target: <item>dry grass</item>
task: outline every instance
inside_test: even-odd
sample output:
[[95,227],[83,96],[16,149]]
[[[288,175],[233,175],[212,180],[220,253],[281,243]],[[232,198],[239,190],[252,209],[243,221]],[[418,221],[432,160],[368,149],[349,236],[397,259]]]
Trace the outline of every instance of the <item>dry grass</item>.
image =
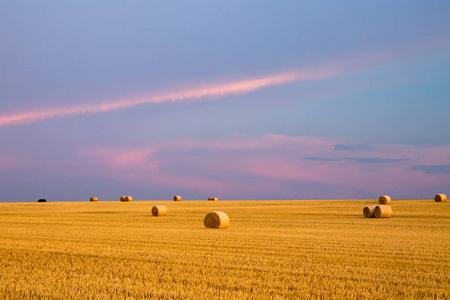
[[[144,298],[179,299],[296,299],[320,298],[333,299],[450,299],[450,213],[448,202],[436,205],[428,200],[398,200],[392,205],[396,218],[366,220],[361,214],[361,208],[374,202],[363,200],[338,200],[333,201],[222,201],[211,203],[207,201],[184,201],[176,203],[172,201],[137,201],[125,206],[118,202],[102,201],[93,206],[86,202],[68,203],[49,202],[46,206],[38,203],[0,203],[0,299],[140,299]],[[203,217],[212,210],[221,210],[228,214],[232,226],[224,230],[208,230],[202,225]],[[171,214],[163,218],[151,218],[148,213],[154,205],[166,205]]]

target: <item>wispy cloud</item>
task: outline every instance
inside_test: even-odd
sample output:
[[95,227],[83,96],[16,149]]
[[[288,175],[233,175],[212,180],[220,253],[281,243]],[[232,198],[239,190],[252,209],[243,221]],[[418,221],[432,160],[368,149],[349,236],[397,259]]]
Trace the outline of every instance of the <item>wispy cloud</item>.
[[347,195],[388,193],[410,195],[431,187],[444,186],[448,183],[448,155],[450,147],[418,147],[392,144],[370,145],[367,157],[352,157],[352,153],[344,152],[346,156],[335,156],[341,153],[333,150],[335,144],[364,144],[362,141],[317,137],[291,136],[268,134],[255,136],[239,134],[205,139],[197,139],[185,138],[154,142],[136,147],[132,145],[110,147],[106,146],[81,146],[65,157],[38,159],[28,156],[0,154],[0,175],[13,174],[30,169],[37,174],[46,173],[49,181],[71,178],[84,181],[94,179],[102,179],[145,190],[150,186],[157,186],[162,189],[171,190],[184,190],[187,194],[216,193],[234,199],[249,199],[262,198],[272,195],[283,198],[315,197],[326,198],[334,197],[333,190],[323,191],[320,186],[338,186],[343,188],[341,198]]
[[423,173],[432,174],[450,174],[450,164],[446,164],[448,165],[432,165],[428,166],[424,165],[417,165],[412,167],[411,169],[414,170],[419,170],[425,172]]
[[243,94],[251,92],[261,88],[301,81],[322,79],[338,75],[335,71],[325,70],[321,71],[290,72],[263,77],[244,80],[234,82],[201,87],[197,87],[180,91],[162,94],[149,95],[135,98],[109,102],[93,104],[86,104],[67,107],[53,108],[49,108],[13,114],[0,115],[0,126],[28,123],[63,116],[70,116],[84,114],[93,114],[107,112],[131,107],[142,104],[157,103],[194,99],[209,98],[218,98],[230,95]]
[[336,151],[358,151],[369,150],[370,148],[366,146],[362,145],[344,144],[335,144],[333,150]]
[[[194,99],[215,99],[231,95],[244,94],[266,87],[310,80],[317,80],[365,70],[385,64],[394,59],[398,60],[406,57],[419,55],[423,52],[427,52],[446,49],[450,47],[450,40],[446,38],[428,40],[410,45],[378,51],[371,53],[365,53],[345,58],[322,65],[310,67],[299,71],[287,72],[268,76],[198,87],[166,93],[149,95],[120,100],[113,100],[105,102],[92,104],[84,104],[65,107],[47,108],[0,115],[0,126],[11,125],[16,125],[39,121],[57,117],[65,117],[77,115],[102,113],[131,107],[142,104],[170,102]],[[404,49],[409,48],[409,54],[405,56]]]
[[132,167],[144,167],[148,170],[157,168],[160,162],[154,157],[155,150],[151,148],[139,149],[119,149],[115,148],[99,147],[101,148],[90,149],[81,151],[83,156],[92,158],[97,162],[108,167],[123,171]]
[[[162,185],[178,185],[186,188],[194,181],[208,180],[208,185],[213,185],[218,188],[220,184],[236,185],[240,183],[229,178],[245,178],[250,181],[258,182],[263,179],[284,180],[302,182],[353,185],[357,186],[365,182],[378,182],[386,186],[391,184],[392,176],[379,177],[379,173],[401,174],[401,178],[410,176],[411,161],[417,162],[422,157],[440,156],[443,149],[423,149],[415,153],[415,147],[392,145],[372,146],[368,152],[374,156],[364,157],[335,157],[333,148],[336,143],[335,139],[267,134],[258,136],[234,135],[213,139],[197,140],[186,138],[163,142],[141,149],[111,149],[105,148],[93,149],[83,153],[93,158],[108,170],[105,174],[122,174],[122,179],[127,178],[134,181],[146,181],[157,182]],[[400,154],[409,153],[407,157],[393,158],[387,155]],[[123,175],[125,169],[134,171]],[[342,170],[346,170],[346,176],[342,176]],[[419,180],[417,175],[410,180]]]
[[357,163],[394,163],[403,161],[407,161],[410,159],[402,158],[390,158],[370,157],[357,157],[355,158],[343,158],[343,160],[349,161],[353,161]]
[[392,163],[404,161],[408,161],[410,159],[404,158],[391,158],[369,157],[351,157],[339,158],[317,157],[307,157],[303,159],[305,160],[314,161],[352,161],[358,163]]
[[335,158],[319,157],[305,157],[304,160],[313,161],[339,161],[340,159]]
[[316,150],[319,148],[331,148],[333,144],[332,140],[318,137],[292,136],[273,134],[265,134],[256,136],[252,136],[245,134],[232,134],[234,135],[225,136],[218,139],[212,139],[196,140],[185,137],[174,141],[161,143],[155,147],[163,149],[171,148],[174,149],[181,148],[190,150],[193,149],[223,150],[230,151],[236,150],[247,151],[266,149],[264,150],[284,147],[290,148],[289,146],[299,147],[303,145],[308,145],[308,148]]

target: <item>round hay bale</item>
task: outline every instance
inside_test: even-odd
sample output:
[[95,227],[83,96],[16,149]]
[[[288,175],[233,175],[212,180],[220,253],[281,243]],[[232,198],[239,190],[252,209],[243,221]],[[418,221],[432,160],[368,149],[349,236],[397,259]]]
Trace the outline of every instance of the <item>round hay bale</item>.
[[447,200],[447,196],[444,194],[436,194],[434,198],[435,202],[446,202]]
[[386,195],[381,195],[383,196],[380,196],[378,200],[379,204],[384,204],[382,205],[390,204],[392,202],[390,196]]
[[124,202],[125,200],[125,196],[121,196],[120,199],[121,202]]
[[181,201],[182,200],[181,196],[177,195],[173,197],[173,200],[176,201]]
[[90,201],[93,202],[98,201],[98,197],[90,197]]
[[155,205],[157,206],[153,206],[152,211],[152,215],[155,216],[166,216],[167,214],[167,208],[163,205]]
[[225,228],[229,226],[229,219],[227,215],[223,212],[219,211],[214,211],[212,212],[207,214],[204,219],[203,223],[206,228],[213,228],[220,229]]
[[126,201],[124,202],[130,202],[134,199],[130,196],[126,196],[124,200]]
[[37,203],[38,202],[47,202],[47,200],[45,199],[38,199]]
[[374,213],[375,211],[376,205],[371,205],[364,207],[363,212],[363,214],[365,218],[373,218],[375,217]]
[[374,212],[375,218],[388,218],[392,217],[392,213],[393,214],[391,206],[387,205],[377,205],[375,208]]
[[210,197],[209,196],[208,201],[218,201],[218,198],[216,197]]

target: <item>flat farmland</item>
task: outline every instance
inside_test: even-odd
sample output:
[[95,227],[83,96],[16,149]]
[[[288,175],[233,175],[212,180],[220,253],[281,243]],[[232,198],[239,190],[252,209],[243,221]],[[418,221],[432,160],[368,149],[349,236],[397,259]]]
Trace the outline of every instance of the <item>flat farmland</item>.
[[[179,202],[169,201],[136,201],[128,203],[116,201],[82,202],[0,203],[0,299],[141,299],[145,298],[168,299],[298,299],[321,298],[380,299],[450,299],[450,202],[437,203],[432,200],[392,200],[393,217],[388,219],[364,219],[362,212],[365,205],[376,204],[377,200],[302,200],[280,201],[183,201]],[[221,230],[203,228],[203,217],[214,209],[225,212],[230,217],[230,227]],[[154,205],[166,205],[169,215],[162,217],[152,217],[151,210]]]

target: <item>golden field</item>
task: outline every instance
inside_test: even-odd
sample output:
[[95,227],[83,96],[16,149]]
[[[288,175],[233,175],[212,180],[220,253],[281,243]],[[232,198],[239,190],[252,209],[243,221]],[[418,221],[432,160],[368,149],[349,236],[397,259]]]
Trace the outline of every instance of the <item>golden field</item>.
[[[364,219],[362,212],[365,205],[378,203],[374,200],[245,201],[165,201],[103,202],[97,202],[0,203],[0,299],[141,299],[145,298],[168,299],[307,299],[311,298],[368,299],[450,299],[450,202],[437,203],[432,200],[393,200],[391,205],[395,216],[389,219]],[[205,229],[202,222],[205,215],[214,210],[223,211],[229,215],[230,225],[227,229]],[[167,206],[168,216],[154,218],[151,213],[153,205]]]

